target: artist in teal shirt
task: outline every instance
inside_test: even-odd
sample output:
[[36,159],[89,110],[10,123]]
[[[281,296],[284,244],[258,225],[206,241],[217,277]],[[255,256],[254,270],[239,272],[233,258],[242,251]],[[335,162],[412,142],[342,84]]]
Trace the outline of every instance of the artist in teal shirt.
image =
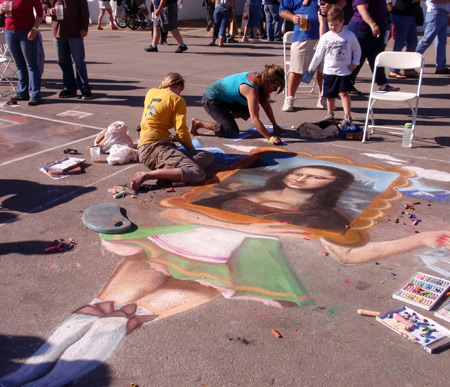
[[[275,145],[281,145],[282,141],[277,137],[282,131],[281,127],[277,124],[268,98],[272,92],[281,93],[284,89],[284,69],[278,65],[272,64],[265,66],[264,70],[259,73],[253,71],[235,74],[216,81],[205,90],[202,100],[202,104],[206,112],[213,118],[214,122],[201,121],[193,117],[191,124],[191,135],[199,135],[198,130],[203,128],[213,132],[218,136],[229,138],[236,138],[239,134],[239,128],[234,118],[241,118],[246,120],[250,117],[254,126],[262,136]],[[259,104],[263,108],[273,127],[273,135],[269,132],[259,118]]]

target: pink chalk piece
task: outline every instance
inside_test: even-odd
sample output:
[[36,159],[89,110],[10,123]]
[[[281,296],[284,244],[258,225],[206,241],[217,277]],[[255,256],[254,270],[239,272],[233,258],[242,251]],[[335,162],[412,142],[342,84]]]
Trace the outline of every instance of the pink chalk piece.
[[407,320],[403,317],[397,313],[395,313],[394,312],[393,317],[396,321],[401,323],[401,324],[405,325],[408,330],[413,330],[414,328],[414,324],[411,322]]
[[59,266],[56,262],[52,262],[54,263],[50,264],[49,268],[51,269],[55,269],[54,270],[59,268]]

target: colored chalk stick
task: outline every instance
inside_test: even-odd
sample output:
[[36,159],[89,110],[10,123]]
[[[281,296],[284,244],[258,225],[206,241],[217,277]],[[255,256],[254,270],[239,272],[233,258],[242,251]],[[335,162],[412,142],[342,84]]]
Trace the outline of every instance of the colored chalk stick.
[[380,315],[380,312],[373,311],[361,309],[358,309],[357,312],[360,315],[364,316],[375,317]]
[[398,322],[402,324],[409,330],[413,330],[414,328],[414,324],[411,322],[407,320],[403,317],[397,313],[394,313],[393,318]]

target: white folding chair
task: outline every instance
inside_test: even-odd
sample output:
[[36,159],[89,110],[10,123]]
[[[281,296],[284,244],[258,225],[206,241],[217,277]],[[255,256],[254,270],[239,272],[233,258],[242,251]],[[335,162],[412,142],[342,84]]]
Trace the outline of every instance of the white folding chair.
[[12,56],[6,43],[5,35],[4,31],[0,31],[0,84],[6,81],[10,85],[12,90],[4,93],[2,91],[0,94],[1,97],[5,96],[9,94],[15,93],[16,89],[14,83],[17,79],[17,70],[13,61]]
[[[404,126],[400,127],[390,126],[376,125],[374,117],[374,106],[377,101],[385,101],[390,107],[398,103],[406,103],[412,111],[412,137],[413,139],[418,110],[420,93],[424,67],[424,59],[422,55],[418,53],[408,52],[398,52],[386,51],[381,53],[376,57],[372,80],[363,136],[362,142],[369,138],[369,133],[374,134],[374,128],[381,129],[380,131],[388,132],[395,131],[403,133]],[[418,78],[416,78],[415,92],[404,92],[400,91],[394,92],[386,92],[373,89],[378,87],[375,81],[377,68],[414,69],[420,69]],[[369,124],[369,115],[371,119],[371,124]],[[386,114],[386,109],[383,113]]]
[[[293,31],[287,31],[283,36],[283,57],[284,61],[285,83],[286,87],[285,88],[285,98],[287,98],[287,88],[289,72],[290,64],[290,55],[288,51],[292,42],[293,36]],[[297,92],[302,92],[313,93],[317,86],[315,78],[311,85],[302,85],[302,84],[298,87]]]

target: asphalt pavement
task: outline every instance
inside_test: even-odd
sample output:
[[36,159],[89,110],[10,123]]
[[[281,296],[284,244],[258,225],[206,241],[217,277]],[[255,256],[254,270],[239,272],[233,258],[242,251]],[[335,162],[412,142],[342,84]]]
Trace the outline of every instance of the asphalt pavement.
[[[247,155],[262,147],[291,152],[301,152],[301,156],[390,172],[406,171],[406,184],[395,188],[367,231],[370,242],[379,242],[370,252],[368,245],[360,246],[363,255],[378,257],[360,264],[345,265],[316,241],[287,237],[280,240],[288,264],[308,293],[311,303],[297,308],[279,308],[250,299],[230,299],[220,296],[195,308],[147,324],[124,337],[105,360],[86,362],[94,369],[69,384],[84,386],[310,386],[387,386],[447,386],[450,350],[437,354],[429,354],[370,317],[358,316],[357,308],[386,312],[404,304],[391,295],[417,271],[448,279],[449,268],[423,259],[424,255],[440,254],[441,263],[450,260],[449,249],[437,248],[439,237],[450,234],[448,205],[450,201],[450,141],[449,76],[434,74],[434,48],[430,47],[424,56],[426,62],[414,143],[411,148],[403,148],[400,135],[376,133],[366,142],[332,138],[318,140],[299,138],[294,129],[302,123],[321,121],[327,112],[316,107],[318,94],[304,89],[297,95],[294,112],[282,112],[283,95],[272,95],[272,106],[278,123],[287,129],[283,147],[274,147],[258,136],[232,141],[208,135],[198,136],[202,146],[218,148],[230,157]],[[146,169],[135,163],[109,166],[103,153],[100,163],[91,164],[88,148],[100,132],[116,121],[123,121],[129,128],[129,135],[136,140],[146,90],[157,86],[167,72],[179,72],[186,78],[186,86],[183,94],[188,106],[188,118],[209,119],[201,104],[202,91],[214,81],[230,74],[250,70],[261,71],[267,63],[283,64],[283,44],[270,42],[228,44],[223,48],[208,46],[210,40],[204,27],[185,27],[180,30],[189,50],[178,55],[173,37],[169,36],[169,45],[160,45],[158,54],[145,52],[144,48],[150,44],[150,32],[146,30],[90,30],[85,42],[88,72],[94,99],[58,99],[62,79],[49,26],[41,27],[46,58],[42,89],[44,104],[32,108],[26,104],[0,107],[0,189],[1,194],[0,287],[2,298],[0,310],[0,377],[17,370],[71,315],[74,310],[96,298],[124,258],[105,249],[98,234],[83,225],[81,218],[87,207],[103,202],[118,203],[135,226],[167,226],[176,223],[164,215],[160,200],[182,196],[190,190],[190,186],[176,186],[173,191],[156,187],[144,194],[115,199],[109,190],[130,180],[134,173]],[[47,161],[62,158],[66,148],[76,148],[88,164],[84,173],[55,181],[39,170]],[[365,116],[371,79],[370,66],[364,65],[356,85],[364,94],[352,97],[353,119],[362,126]],[[378,110],[380,121],[402,126],[411,119],[408,109],[386,105]],[[53,243],[53,238],[76,241],[72,249],[58,252],[45,252]],[[414,227],[406,218],[404,205],[415,201],[415,213],[422,221]],[[390,84],[412,91],[414,80],[389,79]],[[209,178],[230,166],[222,163],[209,173]],[[249,129],[253,124],[240,120],[241,131]],[[434,319],[434,310],[416,309]],[[58,379],[35,385],[59,385]],[[435,317],[438,322],[450,330],[450,323]],[[344,117],[338,100],[337,118]],[[283,337],[277,338],[271,330],[276,329]],[[7,93],[7,86],[1,85],[0,92]],[[270,123],[262,111],[263,122]]]

